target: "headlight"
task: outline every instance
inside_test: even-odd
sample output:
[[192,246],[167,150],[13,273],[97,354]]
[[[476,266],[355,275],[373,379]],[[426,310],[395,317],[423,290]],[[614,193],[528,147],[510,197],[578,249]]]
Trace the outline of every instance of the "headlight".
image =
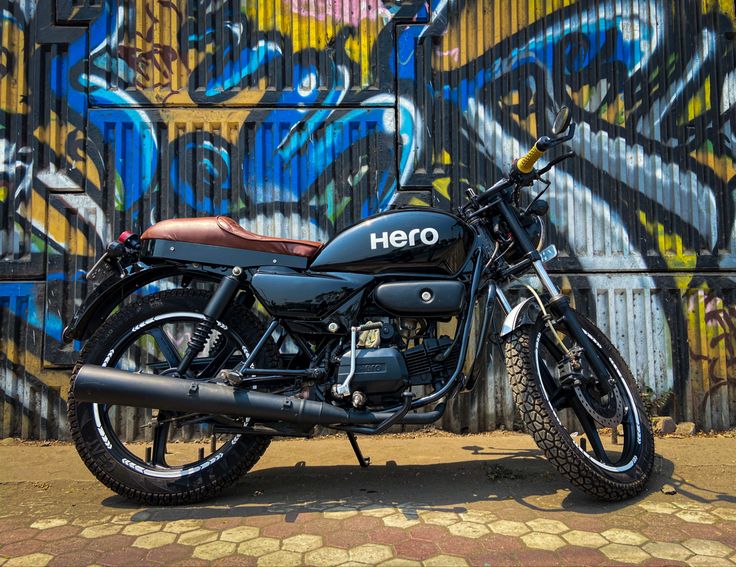
[[[534,222],[527,229],[533,244],[534,244],[537,251],[541,251],[546,243],[546,230],[545,225],[541,217],[535,215],[533,218]],[[533,232],[531,229],[533,226]]]

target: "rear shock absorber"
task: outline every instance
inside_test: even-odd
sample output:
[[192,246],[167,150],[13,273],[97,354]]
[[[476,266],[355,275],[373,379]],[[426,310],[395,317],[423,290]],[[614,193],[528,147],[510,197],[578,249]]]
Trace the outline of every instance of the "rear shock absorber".
[[208,318],[196,325],[196,326],[188,342],[188,349],[197,354],[201,353],[210,336],[215,323],[213,319]]
[[240,267],[234,267],[231,275],[225,276],[220,283],[207,305],[203,313],[205,319],[197,324],[188,342],[187,349],[177,369],[178,376],[183,376],[187,371],[193,359],[201,353],[209,339],[216,322],[222,315],[227,307],[232,302],[240,287],[240,281],[239,276],[243,273]]

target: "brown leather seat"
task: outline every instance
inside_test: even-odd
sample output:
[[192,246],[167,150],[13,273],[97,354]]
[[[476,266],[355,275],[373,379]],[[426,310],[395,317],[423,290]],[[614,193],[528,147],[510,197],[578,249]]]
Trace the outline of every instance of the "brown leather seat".
[[300,256],[308,258],[312,258],[322,246],[321,242],[294,240],[270,237],[257,234],[244,229],[234,219],[224,216],[216,217],[186,218],[164,220],[148,228],[142,235],[141,239],[160,239],[250,250],[269,253]]

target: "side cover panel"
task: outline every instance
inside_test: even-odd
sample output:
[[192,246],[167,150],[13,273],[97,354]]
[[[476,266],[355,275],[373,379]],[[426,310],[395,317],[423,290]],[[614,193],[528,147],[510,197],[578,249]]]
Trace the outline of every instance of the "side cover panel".
[[277,271],[261,270],[252,277],[251,284],[256,295],[268,312],[276,317],[308,319],[321,319],[337,308],[349,298],[369,284],[373,280],[372,276],[359,274],[306,274],[290,271]]

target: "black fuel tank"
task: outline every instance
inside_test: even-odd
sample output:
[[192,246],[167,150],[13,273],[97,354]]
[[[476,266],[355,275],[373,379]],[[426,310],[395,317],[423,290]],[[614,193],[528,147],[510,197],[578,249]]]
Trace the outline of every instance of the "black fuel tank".
[[310,266],[310,271],[374,273],[389,272],[418,272],[450,275],[456,273],[465,262],[474,238],[474,231],[460,219],[448,213],[429,208],[416,208],[390,211],[367,219],[339,233],[322,249]]

